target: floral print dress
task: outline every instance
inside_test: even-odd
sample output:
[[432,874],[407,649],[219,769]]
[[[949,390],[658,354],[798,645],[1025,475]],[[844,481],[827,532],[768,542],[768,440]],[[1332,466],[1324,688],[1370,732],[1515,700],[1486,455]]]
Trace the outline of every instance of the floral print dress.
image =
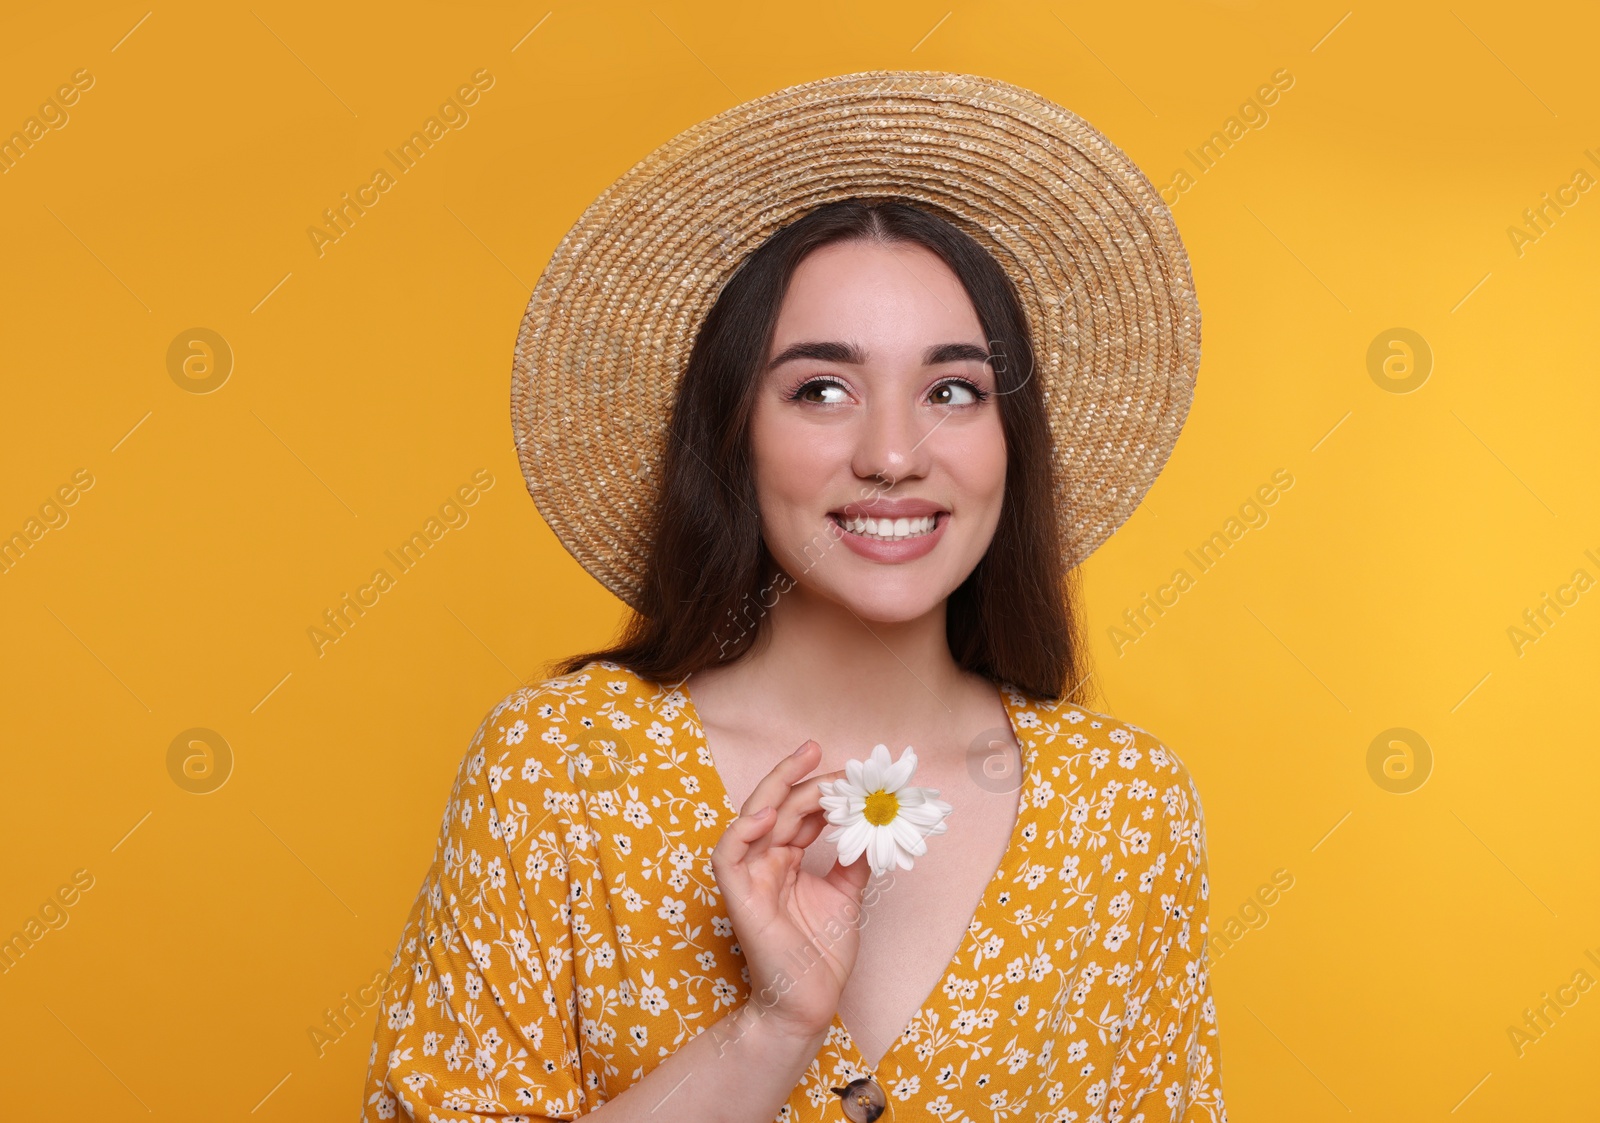
[[[571,1120],[617,1096],[748,997],[749,975],[713,876],[709,853],[737,811],[724,790],[688,695],[605,662],[591,662],[578,673],[518,689],[494,706],[474,736],[454,782],[434,860],[402,932],[369,1063],[362,1120]],[[1037,701],[1006,685],[998,687],[1023,757],[1014,835],[940,984],[876,1065],[867,1067],[838,1016],[776,1120],[792,1123],[846,1119],[836,1088],[871,1075],[887,1097],[886,1120],[1225,1123],[1216,1014],[1206,964],[1208,893],[1203,816],[1195,784],[1178,757],[1142,729],[1066,702]]]

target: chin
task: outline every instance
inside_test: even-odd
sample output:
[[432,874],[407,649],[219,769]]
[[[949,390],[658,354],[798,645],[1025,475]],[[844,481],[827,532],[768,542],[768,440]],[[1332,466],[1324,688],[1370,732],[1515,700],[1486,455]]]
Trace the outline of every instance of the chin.
[[788,571],[803,592],[843,607],[868,624],[894,625],[917,620],[940,608],[977,566],[989,541],[975,542],[965,533],[943,534],[931,551],[918,558],[899,562],[876,561],[859,555],[830,528],[804,541],[808,526],[793,528],[792,538],[800,544],[785,551],[789,556],[806,559]]
[[817,586],[815,592],[843,606],[867,623],[890,625],[914,621],[939,608],[960,581],[950,582],[931,575],[918,576],[908,572],[859,575],[842,573],[829,575],[830,580]]

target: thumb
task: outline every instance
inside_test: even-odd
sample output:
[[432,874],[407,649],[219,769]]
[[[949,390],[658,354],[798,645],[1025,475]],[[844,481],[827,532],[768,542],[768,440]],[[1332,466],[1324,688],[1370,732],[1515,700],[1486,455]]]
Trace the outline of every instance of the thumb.
[[870,865],[864,853],[851,864],[845,865],[836,859],[825,880],[855,903],[859,904],[863,891],[871,876]]

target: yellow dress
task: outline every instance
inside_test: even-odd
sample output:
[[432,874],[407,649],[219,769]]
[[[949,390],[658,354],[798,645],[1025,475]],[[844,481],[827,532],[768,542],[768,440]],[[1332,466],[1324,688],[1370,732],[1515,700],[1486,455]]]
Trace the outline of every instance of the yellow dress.
[[[518,689],[494,706],[473,738],[450,795],[434,860],[401,935],[377,1027],[363,1099],[363,1120],[571,1120],[616,1097],[748,996],[748,975],[710,867],[710,851],[736,813],[716,770],[689,697],[611,664],[591,662],[577,674]],[[868,1069],[839,1017],[776,1119],[790,1123],[846,1119],[835,1088],[870,1074],[886,1093],[889,1120],[1225,1123],[1216,1018],[1207,965],[1208,891],[1203,817],[1196,787],[1181,760],[1144,730],[1065,702],[1037,701],[1003,685],[999,689],[1024,759],[1018,818],[1007,849],[940,984],[878,1063]]]

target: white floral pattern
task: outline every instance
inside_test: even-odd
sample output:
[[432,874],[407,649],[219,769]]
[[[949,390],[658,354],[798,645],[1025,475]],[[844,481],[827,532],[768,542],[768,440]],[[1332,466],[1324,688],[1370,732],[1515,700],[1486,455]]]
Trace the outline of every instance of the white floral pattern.
[[[596,661],[571,676],[517,689],[493,708],[473,738],[450,795],[433,864],[404,926],[369,1065],[362,1120],[409,1118],[431,1121],[575,1119],[621,1093],[748,996],[749,978],[711,870],[710,851],[735,814],[686,694]],[[1076,1123],[1225,1123],[1217,1024],[1206,955],[1209,907],[1204,822],[1195,782],[1177,756],[1140,728],[1071,704],[1034,699],[1003,685],[1000,691],[1023,753],[1024,774],[1014,835],[942,983],[875,1067],[868,1068],[839,1018],[776,1118],[789,1123],[843,1119],[841,1100],[828,1089],[871,1074],[889,1095],[885,1118]]]

